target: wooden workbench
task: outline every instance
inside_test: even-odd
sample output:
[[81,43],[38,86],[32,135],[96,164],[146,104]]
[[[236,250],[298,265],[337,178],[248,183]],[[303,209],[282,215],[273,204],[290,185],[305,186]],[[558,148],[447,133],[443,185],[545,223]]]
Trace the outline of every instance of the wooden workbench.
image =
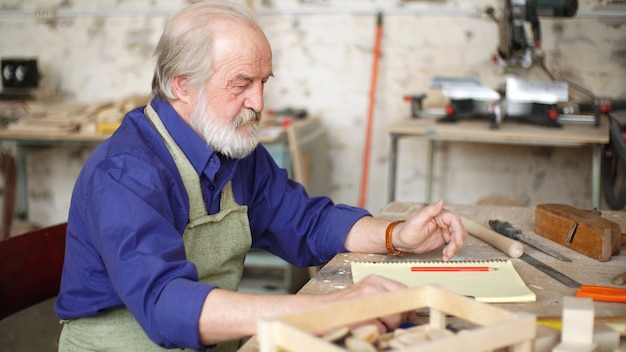
[[[509,221],[527,235],[549,246],[572,259],[571,263],[559,261],[529,246],[525,246],[526,253],[551,266],[583,284],[592,285],[614,286],[611,281],[616,276],[626,271],[626,249],[607,262],[599,262],[576,252],[563,247],[534,233],[534,208],[503,206],[475,206],[469,205],[461,206],[451,205],[446,207],[464,217],[475,221],[488,227],[487,222],[491,217]],[[574,296],[575,289],[569,288],[518,258],[511,258],[514,266],[527,285],[537,296],[536,302],[524,303],[498,303],[498,307],[513,311],[522,311],[534,314],[540,319],[562,316],[563,296]],[[350,262],[358,261],[441,260],[441,249],[421,255],[406,255],[400,259],[389,255],[354,253],[340,253],[321,269],[299,292],[311,294],[324,294],[339,290],[352,285],[352,277],[350,269]],[[465,244],[453,260],[497,259],[508,258],[505,254],[473,236],[469,236]],[[626,303],[594,302],[595,316],[607,319],[626,320]],[[380,217],[391,219],[404,219],[413,211],[423,207],[420,203],[394,202],[383,208]],[[622,233],[626,232],[626,211],[606,211],[601,215],[621,225]],[[250,352],[259,350],[256,339],[252,338],[240,351]]]
[[497,129],[490,128],[490,123],[484,120],[465,120],[454,123],[443,123],[437,122],[437,116],[421,116],[418,118],[406,119],[398,123],[388,126],[386,130],[391,140],[389,160],[388,195],[388,202],[394,201],[396,196],[397,161],[399,152],[398,147],[400,139],[407,138],[416,138],[426,140],[428,144],[426,171],[425,197],[424,202],[428,203],[432,201],[435,161],[436,143],[444,143],[461,142],[486,144],[562,147],[573,148],[592,148],[592,159],[590,163],[591,175],[591,208],[600,208],[601,188],[601,177],[600,173],[602,145],[609,143],[609,127],[610,123],[606,117],[602,118],[598,127],[591,124],[573,123],[564,123],[562,128],[547,127],[512,121],[503,121]]

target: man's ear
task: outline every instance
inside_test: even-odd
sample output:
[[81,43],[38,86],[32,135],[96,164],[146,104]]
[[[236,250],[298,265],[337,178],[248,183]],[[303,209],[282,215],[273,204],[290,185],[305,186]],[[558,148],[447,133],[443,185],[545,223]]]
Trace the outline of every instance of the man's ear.
[[175,97],[179,100],[183,102],[188,103],[191,96],[192,91],[189,82],[188,77],[184,75],[175,76],[172,80],[172,91]]

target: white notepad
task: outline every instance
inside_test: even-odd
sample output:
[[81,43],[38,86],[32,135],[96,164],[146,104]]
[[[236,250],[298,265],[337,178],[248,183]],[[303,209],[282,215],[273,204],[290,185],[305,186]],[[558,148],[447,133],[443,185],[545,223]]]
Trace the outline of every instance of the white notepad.
[[529,302],[536,301],[536,294],[528,288],[517,272],[509,259],[499,259],[497,260],[462,261],[406,261],[384,262],[351,262],[353,281],[357,282],[371,274],[377,274],[401,282],[410,287],[432,284],[436,284],[443,288],[460,295],[472,297],[478,301],[493,303],[516,302]]

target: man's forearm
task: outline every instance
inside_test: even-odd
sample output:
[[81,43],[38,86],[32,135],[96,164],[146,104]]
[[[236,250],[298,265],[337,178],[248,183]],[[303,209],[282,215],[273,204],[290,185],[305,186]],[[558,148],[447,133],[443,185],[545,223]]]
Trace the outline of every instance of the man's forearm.
[[379,219],[371,217],[363,217],[356,222],[346,237],[345,242],[345,246],[348,251],[366,253],[386,253],[385,240],[385,231],[387,226],[390,222],[389,220]]
[[234,292],[221,289],[214,289],[208,294],[204,303],[200,317],[199,326],[200,339],[203,344],[209,345],[254,335],[256,331],[258,319],[273,316],[294,312],[319,305],[327,302],[329,297],[321,295],[271,295]]

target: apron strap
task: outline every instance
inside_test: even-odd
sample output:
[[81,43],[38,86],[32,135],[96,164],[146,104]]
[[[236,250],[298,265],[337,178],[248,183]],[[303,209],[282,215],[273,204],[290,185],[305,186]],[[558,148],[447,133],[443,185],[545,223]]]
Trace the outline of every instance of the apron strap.
[[189,222],[192,222],[193,220],[207,215],[206,206],[202,197],[192,197],[192,194],[197,195],[202,195],[202,191],[200,185],[200,178],[188,159],[180,148],[175,142],[167,130],[159,117],[152,107],[150,101],[144,110],[145,114],[154,127],[160,134],[168,149],[179,169],[185,188],[187,189],[190,203],[189,218]]

